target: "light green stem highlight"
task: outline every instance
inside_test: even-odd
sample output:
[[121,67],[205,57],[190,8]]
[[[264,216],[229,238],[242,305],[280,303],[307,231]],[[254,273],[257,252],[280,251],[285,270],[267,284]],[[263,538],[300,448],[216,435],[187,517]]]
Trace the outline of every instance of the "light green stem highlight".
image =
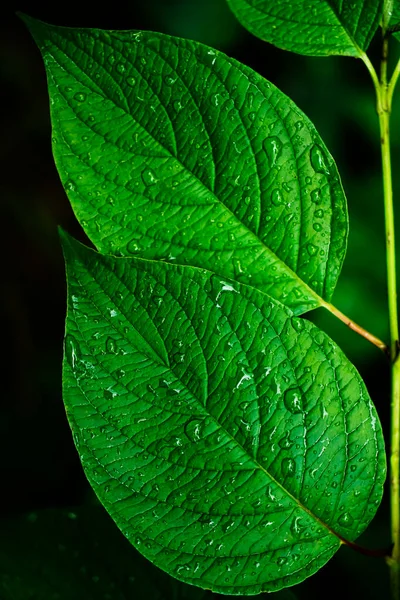
[[347,325],[351,330],[357,333],[363,337],[368,341],[374,345],[387,354],[389,350],[385,342],[384,342],[374,335],[359,325],[338,309],[332,304],[327,302],[325,302],[321,305],[325,308],[330,312],[337,318]]

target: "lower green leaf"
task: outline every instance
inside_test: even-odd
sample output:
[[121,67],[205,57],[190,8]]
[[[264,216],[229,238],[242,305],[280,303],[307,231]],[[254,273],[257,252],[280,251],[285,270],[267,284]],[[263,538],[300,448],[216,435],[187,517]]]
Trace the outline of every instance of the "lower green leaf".
[[66,409],[85,472],[94,490],[125,536],[153,563],[182,581],[221,593],[247,595],[284,588],[302,581],[327,562],[345,540],[353,540],[367,527],[381,499],[385,470],[384,444],[378,417],[359,374],[331,339],[307,321],[289,316],[285,309],[255,289],[199,269],[146,260],[103,256],[63,236],[69,292],[63,383]]

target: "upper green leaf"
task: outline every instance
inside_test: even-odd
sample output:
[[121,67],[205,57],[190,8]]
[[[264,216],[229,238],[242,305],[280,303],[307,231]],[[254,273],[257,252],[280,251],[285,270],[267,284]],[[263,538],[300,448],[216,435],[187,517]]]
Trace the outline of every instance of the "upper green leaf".
[[146,260],[101,256],[66,237],[64,242],[69,288],[69,297],[63,377],[64,402],[84,469],[96,493],[127,538],[155,564],[183,581],[223,593],[250,594],[275,590],[295,584],[319,569],[339,548],[342,538],[353,540],[366,528],[380,501],[385,473],[384,445],[378,417],[357,371],[329,338],[309,322],[293,317],[257,290],[199,269]]
[[312,124],[286,96],[249,68],[202,44],[149,32],[114,32],[53,27],[27,20],[45,59],[50,91],[54,155],[60,175],[78,219],[97,248],[104,253],[139,256],[199,266],[252,285],[287,305],[297,315],[331,298],[345,254],[347,231],[347,208],[336,165]]
[[368,47],[379,25],[382,14],[383,0],[226,0],[240,22],[253,34],[281,48],[302,54],[315,56],[344,55],[360,57]]

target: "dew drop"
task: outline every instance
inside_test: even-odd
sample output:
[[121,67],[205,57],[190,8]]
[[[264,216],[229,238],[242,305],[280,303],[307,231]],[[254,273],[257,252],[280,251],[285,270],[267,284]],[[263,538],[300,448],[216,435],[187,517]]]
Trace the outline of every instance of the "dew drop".
[[307,250],[310,256],[314,256],[317,254],[318,250],[318,248],[313,244],[309,243],[307,246]]
[[314,145],[311,150],[310,154],[311,164],[315,172],[325,174],[323,175],[329,176],[330,172],[328,167],[326,163],[326,160],[324,152],[320,146]]
[[289,449],[293,444],[293,442],[289,439],[290,437],[290,432],[287,432],[280,440],[278,443],[279,447],[282,449]]
[[320,204],[322,199],[321,196],[321,190],[319,189],[314,189],[311,193],[311,201],[316,204]]
[[127,249],[129,253],[134,254],[138,253],[140,251],[140,247],[136,239],[134,239],[130,241],[127,246]]
[[283,201],[283,197],[279,189],[278,190],[277,188],[272,191],[271,198],[272,202],[275,206],[279,206],[283,204],[284,200]]
[[180,101],[179,100],[175,100],[173,103],[173,107],[178,113],[181,109],[182,111],[182,105]]
[[69,190],[75,190],[75,186],[73,181],[69,180],[67,180],[64,187]]
[[82,92],[78,92],[74,95],[74,99],[78,102],[83,103],[86,99],[86,94]]
[[136,83],[136,79],[133,77],[131,76],[126,79],[127,84],[131,87],[134,87]]
[[156,184],[158,180],[157,179],[154,172],[149,168],[147,168],[142,171],[141,175],[143,183],[147,186],[150,186]]
[[274,493],[273,494],[272,486],[270,485],[268,485],[266,489],[266,493],[267,497],[270,502],[274,502],[276,499],[276,497]]
[[225,533],[227,533],[235,524],[235,522],[231,520],[226,521],[228,522],[222,524],[221,527],[222,531]]
[[283,475],[286,477],[293,477],[295,473],[296,469],[296,464],[294,460],[290,458],[287,458],[283,459],[281,464],[282,470]]
[[117,352],[117,346],[116,342],[113,338],[109,337],[108,337],[106,341],[106,351],[109,353],[116,354]]
[[300,536],[303,530],[303,526],[301,524],[301,517],[295,517],[292,522],[290,528],[290,530],[293,536],[296,537]]
[[74,337],[70,334],[67,334],[65,341],[65,355],[68,362],[74,370],[77,366],[77,363],[80,359],[81,354],[80,353],[80,348],[78,343]]
[[302,412],[303,408],[302,397],[298,389],[290,389],[286,391],[284,398],[284,403],[287,410],[293,414],[297,414]]
[[175,84],[176,81],[177,80],[170,76],[166,76],[164,79],[164,83],[168,86],[171,86]]
[[116,65],[116,69],[118,73],[123,74],[125,73],[126,69],[125,65],[123,63],[119,63]]
[[203,422],[199,419],[192,418],[184,425],[184,430],[187,437],[190,441],[195,442],[200,441],[201,437]]
[[287,563],[287,558],[285,557],[282,557],[278,558],[277,562],[278,566],[282,566]]
[[109,389],[105,389],[103,392],[103,395],[106,400],[112,400],[116,394]]
[[298,318],[292,318],[292,325],[295,330],[295,331],[300,332],[300,331],[304,330],[304,322],[302,319]]
[[219,100],[220,94],[217,93],[212,96],[212,101],[214,106],[217,107],[219,104]]
[[339,516],[338,521],[339,524],[344,527],[349,527],[353,524],[354,520],[354,518],[347,512],[346,512]]
[[315,216],[317,218],[322,218],[324,217],[324,213],[323,209],[318,209],[317,211],[316,209]]
[[292,187],[286,182],[285,181],[282,185],[283,189],[287,192],[290,193],[288,192],[292,191]]
[[280,155],[282,148],[282,143],[279,138],[275,136],[272,136],[265,139],[263,145],[265,151],[267,155],[270,168],[272,168],[275,164]]
[[313,224],[313,228],[316,232],[320,232],[322,229],[322,225],[319,223],[315,223]]

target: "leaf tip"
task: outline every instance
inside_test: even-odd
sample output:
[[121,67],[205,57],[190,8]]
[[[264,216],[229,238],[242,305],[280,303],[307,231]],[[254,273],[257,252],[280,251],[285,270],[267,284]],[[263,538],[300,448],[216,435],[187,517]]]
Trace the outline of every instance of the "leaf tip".
[[52,26],[21,11],[17,11],[16,16],[20,18],[24,23],[28,29],[35,41],[39,48],[42,48],[49,37],[45,35],[45,31],[48,31]]
[[67,260],[67,256],[74,252],[79,244],[80,243],[76,240],[69,234],[60,226],[58,226],[58,231],[59,237],[65,260]]

